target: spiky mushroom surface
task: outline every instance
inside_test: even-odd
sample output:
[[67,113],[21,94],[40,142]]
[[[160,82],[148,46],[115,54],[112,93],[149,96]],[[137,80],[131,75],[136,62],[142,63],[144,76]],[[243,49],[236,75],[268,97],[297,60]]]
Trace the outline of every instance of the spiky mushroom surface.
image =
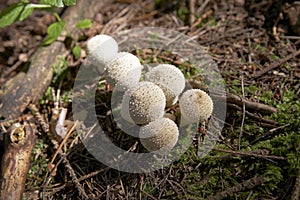
[[166,98],[166,105],[167,107],[172,105],[176,103],[178,99],[178,97],[181,93],[183,90],[185,86],[185,79],[183,73],[176,66],[169,64],[160,64],[150,70],[146,75],[145,80],[148,81],[152,82],[156,84],[162,89],[165,94]]
[[100,72],[103,73],[105,68],[109,63],[111,61],[117,56],[118,49],[118,45],[116,41],[110,36],[102,34],[92,37],[87,43],[87,50],[89,57],[90,55],[91,60],[95,66],[97,66]]
[[136,124],[140,124],[142,125],[163,117],[166,101],[165,96],[163,92],[160,87],[151,82],[147,82],[145,81],[143,82],[139,82],[137,86],[132,89],[128,91],[129,99],[129,105],[128,105],[130,117]]
[[185,91],[179,100],[179,105],[182,117],[187,121],[192,123],[206,120],[207,119],[211,116],[213,109],[213,103],[211,97],[205,92],[199,89],[191,89],[186,91]]
[[175,145],[178,139],[179,133],[178,127],[177,126],[175,122],[167,118],[159,118],[154,121],[149,123],[149,124],[142,127],[140,131],[140,140],[143,146],[149,151],[154,151],[161,150],[163,153],[172,149]]
[[123,87],[125,91],[128,88],[135,87],[133,86],[137,85],[140,79],[141,74],[142,66],[138,58],[132,54],[127,52],[119,52],[115,58],[111,61],[105,70],[104,74],[107,81],[107,82],[113,86],[116,86]]

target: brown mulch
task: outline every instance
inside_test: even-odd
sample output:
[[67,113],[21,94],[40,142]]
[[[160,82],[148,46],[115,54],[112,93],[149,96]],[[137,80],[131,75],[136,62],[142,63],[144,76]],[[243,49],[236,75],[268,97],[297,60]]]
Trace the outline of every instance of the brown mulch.
[[[299,85],[300,73],[300,62],[299,49],[300,43],[299,20],[299,3],[286,3],[274,12],[270,11],[278,1],[234,0],[195,1],[195,9],[196,19],[192,20],[187,16],[179,16],[175,9],[189,7],[190,1],[169,1],[164,5],[156,6],[153,0],[117,0],[103,8],[103,10],[94,17],[92,27],[84,32],[86,39],[79,44],[85,49],[87,39],[99,33],[114,35],[118,31],[140,27],[160,27],[169,28],[184,33],[198,41],[208,52],[218,65],[220,71],[228,86],[240,87],[243,80],[244,86],[255,86],[260,89],[255,96],[259,96],[266,91],[273,91],[274,98],[278,99],[282,98],[282,92],[290,88],[294,88]],[[167,168],[148,174],[129,174],[108,168],[93,158],[79,141],[68,142],[70,150],[64,160],[63,155],[58,156],[63,164],[58,166],[57,173],[54,179],[55,184],[44,183],[43,187],[34,185],[34,181],[28,182],[26,189],[27,199],[33,199],[38,196],[47,199],[58,199],[62,197],[66,199],[80,199],[85,196],[96,199],[107,197],[111,199],[161,199],[176,198],[176,194],[187,199],[187,192],[189,197],[197,199],[185,186],[185,177],[175,175],[185,169],[183,173],[198,172],[194,163],[181,170],[172,165]],[[0,87],[20,72],[26,72],[28,65],[28,59],[40,44],[46,33],[47,26],[56,20],[50,13],[37,11],[26,20],[0,30]],[[153,188],[159,188],[160,192],[156,198],[142,190],[148,183]],[[78,186],[68,175],[65,170],[71,170],[78,179]],[[81,63],[75,61],[70,53],[67,58],[75,67],[79,67]],[[50,104],[39,108],[41,113],[49,113],[49,107],[54,105]],[[0,10],[15,1],[0,1]],[[252,96],[246,96],[250,101],[257,102],[258,100]],[[50,159],[56,150],[52,148],[49,152]],[[173,190],[174,195],[169,194],[166,185]],[[300,87],[296,94],[300,97]],[[53,145],[49,141],[49,146]]]

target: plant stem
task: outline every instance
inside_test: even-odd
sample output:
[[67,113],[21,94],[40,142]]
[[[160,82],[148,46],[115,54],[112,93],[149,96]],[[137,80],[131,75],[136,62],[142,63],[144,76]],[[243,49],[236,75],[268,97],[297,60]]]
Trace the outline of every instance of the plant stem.
[[27,5],[26,6],[26,7],[31,8],[50,8],[53,6],[46,4],[35,4],[31,3]]
[[57,19],[58,21],[62,21],[60,17],[56,11],[52,10],[52,12]]

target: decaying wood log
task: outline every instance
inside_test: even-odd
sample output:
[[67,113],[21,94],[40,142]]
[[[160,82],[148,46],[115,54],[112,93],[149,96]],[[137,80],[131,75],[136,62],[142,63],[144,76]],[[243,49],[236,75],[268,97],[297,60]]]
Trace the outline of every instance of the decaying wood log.
[[24,123],[24,126],[19,123],[14,123],[7,134],[5,134],[4,141],[4,149],[5,149],[1,165],[1,180],[0,199],[4,199],[11,200],[9,199],[17,200],[22,199],[22,195],[24,190],[27,174],[30,166],[30,157],[31,153],[36,141],[36,136],[35,129],[33,124]]
[[[11,82],[9,87],[13,88],[12,90],[6,91],[4,95],[0,96],[0,117],[4,117],[6,119],[14,119],[21,115],[26,108],[30,102],[36,102],[42,98],[45,91],[51,82],[53,74],[53,64],[58,64],[60,57],[64,57],[68,51],[67,50],[63,42],[59,42],[57,41],[48,46],[43,46],[39,47],[33,55],[30,60],[30,64],[29,69],[25,76],[22,80],[16,80]],[[75,26],[78,20],[86,18],[91,18],[109,1],[107,0],[96,1],[92,0],[78,0],[76,6],[69,7],[62,16],[62,20],[66,21],[66,26],[70,31]],[[75,31],[73,37],[73,38],[77,38]]]

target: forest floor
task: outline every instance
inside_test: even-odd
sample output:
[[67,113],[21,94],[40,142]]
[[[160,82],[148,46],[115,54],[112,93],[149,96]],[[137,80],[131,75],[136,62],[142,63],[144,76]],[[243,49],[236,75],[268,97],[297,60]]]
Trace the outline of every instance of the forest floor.
[[[300,1],[282,3],[285,1],[206,0],[187,1],[165,0],[114,0],[93,17],[93,26],[83,31],[83,39],[78,42],[82,49],[86,49],[86,41],[98,33],[113,35],[120,31],[142,27],[158,27],[170,29],[183,33],[197,41],[208,53],[215,62],[226,84],[226,92],[241,99],[242,104],[228,98],[225,125],[212,151],[202,159],[197,156],[198,139],[204,135],[195,137],[192,145],[180,159],[161,169],[148,173],[127,173],[106,166],[98,161],[88,152],[75,132],[64,142],[63,151],[64,158],[56,155],[56,148],[37,123],[40,133],[31,158],[31,168],[28,175],[24,195],[26,199],[199,199],[295,199],[299,197],[300,185],[300,54]],[[4,87],[7,82],[21,72],[26,72],[31,55],[37,50],[46,34],[47,26],[55,21],[55,17],[49,12],[35,12],[29,18],[0,30],[0,87]],[[42,100],[36,106],[46,122],[50,121],[55,100],[54,95],[60,88],[61,106],[71,109],[71,88],[77,71],[85,58],[84,53],[79,60],[73,57],[71,50],[65,59],[64,77],[62,80],[59,74],[54,74],[53,80]],[[256,105],[268,105],[271,110],[269,113],[260,112],[259,108],[243,106],[246,100]],[[115,124],[109,114],[103,113],[105,126],[116,130]],[[108,94],[104,94],[100,100],[102,105],[109,107]],[[1,136],[9,128],[6,122],[1,128]],[[16,1],[1,2],[0,11],[7,5]],[[176,58],[170,57],[161,60],[173,63]],[[56,167],[55,174],[48,171]],[[29,108],[23,115],[31,114]],[[71,121],[71,113],[67,114]],[[131,151],[138,151],[139,147]]]

